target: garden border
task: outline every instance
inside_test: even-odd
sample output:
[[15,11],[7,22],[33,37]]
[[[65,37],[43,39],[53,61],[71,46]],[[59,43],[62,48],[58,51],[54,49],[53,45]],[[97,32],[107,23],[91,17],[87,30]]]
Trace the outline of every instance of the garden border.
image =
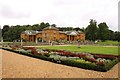
[[61,61],[59,62],[55,60],[52,58],[48,58],[48,57],[44,55],[32,54],[25,53],[17,51],[11,50],[13,49],[2,48],[2,49],[13,52],[23,55],[35,58],[45,60],[50,62],[54,62],[55,63],[69,66],[81,68],[91,70],[99,71],[103,72],[107,72],[109,70],[120,61],[117,61],[113,60],[109,65],[105,66],[95,65],[92,63],[90,64],[82,63],[70,60]]

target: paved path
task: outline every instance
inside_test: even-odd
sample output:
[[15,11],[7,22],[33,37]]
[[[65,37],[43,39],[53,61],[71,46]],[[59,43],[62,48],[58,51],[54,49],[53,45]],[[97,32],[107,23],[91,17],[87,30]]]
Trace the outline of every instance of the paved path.
[[2,71],[2,77],[5,78],[117,78],[118,76],[118,64],[113,67],[110,71],[106,72],[100,72],[89,70],[87,70],[79,68],[67,66],[63,65],[50,62],[38,59],[33,58],[26,56],[22,55],[7,51],[3,50],[2,51],[1,49],[3,58],[2,62],[3,64]]

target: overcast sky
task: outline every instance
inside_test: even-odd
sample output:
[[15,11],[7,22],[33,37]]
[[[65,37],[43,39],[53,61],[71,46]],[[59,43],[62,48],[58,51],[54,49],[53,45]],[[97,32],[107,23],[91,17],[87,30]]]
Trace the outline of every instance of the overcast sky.
[[6,25],[18,25],[37,24],[43,22],[48,22],[51,24],[55,24],[59,27],[88,27],[86,26],[90,24],[89,23],[90,19],[95,19],[99,25],[100,22],[106,22],[107,24],[112,30],[117,31],[118,29],[118,4],[119,0],[0,0],[0,24],[1,26]]

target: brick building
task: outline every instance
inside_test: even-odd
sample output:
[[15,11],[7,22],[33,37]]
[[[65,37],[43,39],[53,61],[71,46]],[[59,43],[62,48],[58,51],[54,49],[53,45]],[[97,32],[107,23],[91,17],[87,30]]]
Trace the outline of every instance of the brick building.
[[48,41],[46,42],[51,41],[59,41],[60,42],[62,40],[71,41],[75,41],[79,40],[84,41],[85,39],[85,34],[83,32],[79,31],[68,31],[62,32],[64,31],[58,31],[60,30],[55,27],[51,26],[45,28],[41,31],[39,31],[27,30],[21,33],[21,39],[26,40],[24,41],[35,42],[37,43],[38,42]]

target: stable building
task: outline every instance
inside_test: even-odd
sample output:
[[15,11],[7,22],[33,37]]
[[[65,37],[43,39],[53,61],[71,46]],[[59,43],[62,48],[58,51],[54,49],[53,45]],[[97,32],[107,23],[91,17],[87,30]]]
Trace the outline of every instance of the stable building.
[[80,31],[59,31],[59,29],[55,27],[51,26],[45,28],[41,31],[27,30],[21,33],[21,39],[25,41],[33,42],[37,42],[35,43],[40,42],[49,42],[54,41],[61,42],[61,40],[71,41],[75,41],[79,40],[84,41],[85,39],[85,33],[84,33]]

